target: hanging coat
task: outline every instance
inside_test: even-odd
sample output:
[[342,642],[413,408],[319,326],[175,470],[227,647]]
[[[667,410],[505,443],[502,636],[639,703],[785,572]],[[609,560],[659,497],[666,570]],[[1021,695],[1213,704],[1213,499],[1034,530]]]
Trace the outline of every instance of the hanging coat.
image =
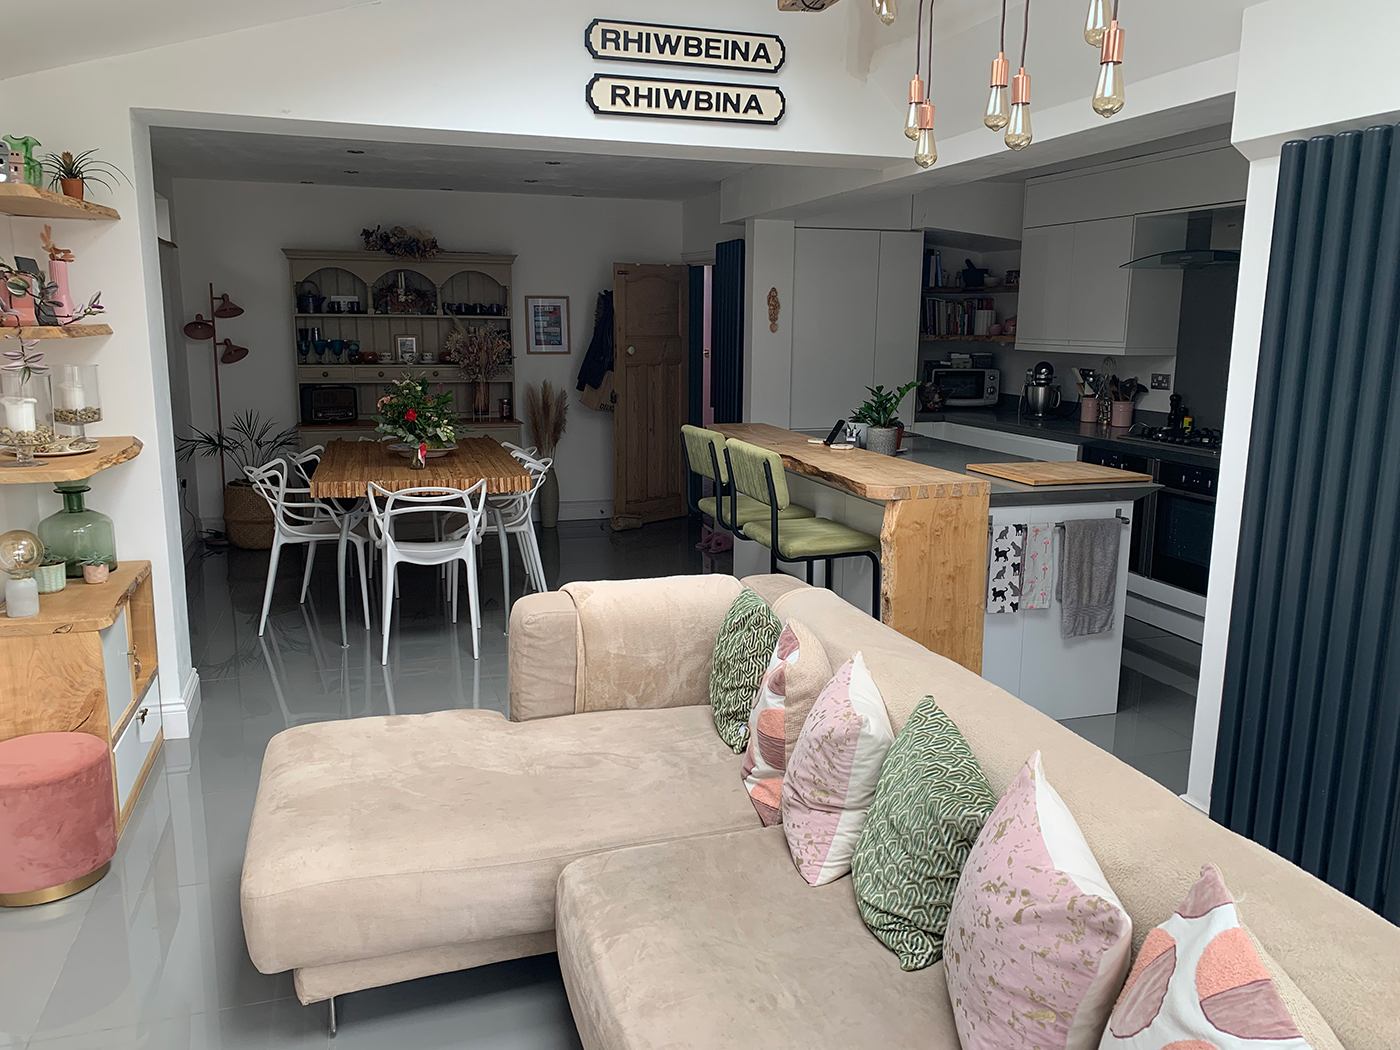
[[615,395],[612,383],[612,373],[614,362],[614,319],[613,294],[610,290],[599,293],[596,307],[594,332],[579,373],[577,389],[583,393],[582,401],[586,406],[611,412]]

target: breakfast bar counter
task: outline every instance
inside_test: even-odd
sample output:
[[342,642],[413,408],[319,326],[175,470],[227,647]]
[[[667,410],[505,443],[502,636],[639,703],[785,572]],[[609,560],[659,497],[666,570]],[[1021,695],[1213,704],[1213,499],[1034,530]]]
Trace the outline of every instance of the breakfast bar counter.
[[[861,449],[837,451],[796,432],[761,423],[713,425],[726,436],[778,452],[790,474],[789,484],[794,500],[821,515],[881,537],[881,620],[906,636],[980,674],[982,666],[988,517],[992,481]],[[753,542],[737,539],[735,547],[735,574],[767,571],[768,553]],[[833,588],[842,593],[870,588],[869,566],[851,562],[839,564]]]

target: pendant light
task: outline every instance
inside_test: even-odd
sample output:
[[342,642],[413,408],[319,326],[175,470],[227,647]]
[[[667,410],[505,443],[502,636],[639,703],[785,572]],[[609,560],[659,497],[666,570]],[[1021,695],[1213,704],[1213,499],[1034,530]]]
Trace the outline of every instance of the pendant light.
[[916,73],[909,86],[909,108],[904,129],[905,136],[911,140],[916,140],[919,133],[919,108],[926,99],[924,82],[921,77],[921,55],[923,0],[919,0],[918,29],[916,33]]
[[872,6],[877,17],[884,25],[889,26],[895,22],[898,16],[898,9],[896,0],[872,0]]
[[1029,23],[1030,0],[1026,0],[1020,68],[1018,73],[1012,80],[1011,105],[1011,117],[1005,133],[1005,143],[1010,149],[1020,151],[1032,142],[1032,131],[1030,107],[1031,91],[1031,80],[1025,69],[1025,63]]
[[1009,63],[1005,55],[1006,0],[1002,0],[1001,28],[999,54],[992,64],[990,92],[984,118],[984,124],[993,131],[1002,131],[1008,124],[1010,119],[1007,90],[1009,81]]
[[[918,124],[914,159],[917,165],[925,169],[931,167],[936,163],[938,154],[934,134],[935,107],[927,98],[919,105]],[[932,81],[932,60],[934,25],[934,0],[929,0],[929,23],[927,41],[927,66],[930,90]],[[922,41],[916,41],[916,46]]]
[[1086,42],[1093,47],[1101,47],[1108,28],[1107,5],[1107,0],[1089,0],[1089,6],[1083,35]]
[[1109,28],[1103,36],[1100,73],[1092,101],[1092,107],[1101,117],[1108,118],[1119,112],[1125,104],[1125,93],[1121,66],[1123,58],[1124,32],[1118,27],[1118,2],[1114,0],[1113,15]]
[[233,303],[227,294],[223,293],[214,305],[213,314],[215,318],[227,319],[239,316],[244,312],[243,308]]

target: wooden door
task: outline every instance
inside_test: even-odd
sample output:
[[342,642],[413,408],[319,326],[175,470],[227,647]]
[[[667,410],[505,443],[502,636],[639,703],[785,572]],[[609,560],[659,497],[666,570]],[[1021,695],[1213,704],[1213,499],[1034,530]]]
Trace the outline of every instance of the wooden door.
[[688,419],[687,333],[688,329],[688,266],[616,264],[614,270],[615,339],[615,516],[640,518],[643,523],[683,516],[686,512],[680,428]]

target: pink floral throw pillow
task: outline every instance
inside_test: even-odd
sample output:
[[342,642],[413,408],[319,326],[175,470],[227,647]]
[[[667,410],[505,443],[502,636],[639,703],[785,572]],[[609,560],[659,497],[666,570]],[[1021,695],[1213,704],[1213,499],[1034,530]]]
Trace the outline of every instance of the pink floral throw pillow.
[[962,1050],[1090,1050],[1097,1047],[1131,959],[1132,922],[1104,877],[1071,813],[1045,778],[1038,750],[1017,775],[984,827],[966,863],[955,892],[944,945],[945,971]]
[[795,866],[810,885],[827,884],[851,872],[851,859],[876,790],[882,764],[895,737],[883,701],[859,651],[828,681],[804,722],[782,781],[781,812],[785,834]]

